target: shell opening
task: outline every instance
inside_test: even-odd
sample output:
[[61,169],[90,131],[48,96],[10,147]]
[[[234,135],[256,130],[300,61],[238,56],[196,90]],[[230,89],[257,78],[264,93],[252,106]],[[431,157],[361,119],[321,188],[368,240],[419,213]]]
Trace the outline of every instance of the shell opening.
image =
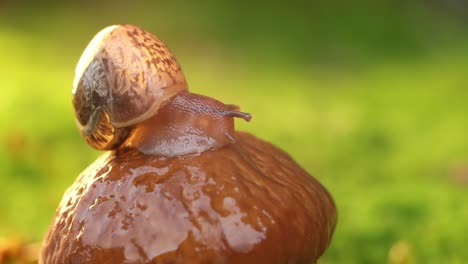
[[111,122],[110,117],[105,108],[99,107],[93,114],[87,124],[83,126],[77,122],[81,133],[87,143],[94,148],[98,150],[109,150],[114,149],[123,144],[131,131],[131,127],[121,128],[115,128]]

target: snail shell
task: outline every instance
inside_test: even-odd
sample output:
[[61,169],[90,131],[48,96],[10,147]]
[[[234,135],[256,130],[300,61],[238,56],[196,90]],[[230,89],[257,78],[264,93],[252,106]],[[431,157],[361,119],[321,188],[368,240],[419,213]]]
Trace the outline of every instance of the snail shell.
[[150,33],[138,27],[131,25],[114,25],[101,30],[88,45],[77,64],[73,86],[73,104],[79,129],[88,144],[97,149],[102,150],[114,149],[123,143],[128,136],[132,125],[143,121],[156,114],[164,102],[180,92],[188,89],[184,75],[174,56],[163,42]]

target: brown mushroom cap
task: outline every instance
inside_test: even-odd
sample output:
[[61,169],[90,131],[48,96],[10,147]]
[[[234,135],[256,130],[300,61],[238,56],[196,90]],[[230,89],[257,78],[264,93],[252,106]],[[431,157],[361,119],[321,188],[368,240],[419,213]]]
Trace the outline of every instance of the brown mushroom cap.
[[323,186],[306,172],[284,152],[272,145],[246,133],[236,132],[236,142],[216,150],[210,150],[197,155],[168,158],[143,154],[131,149],[123,149],[105,154],[80,175],[78,179],[66,192],[43,244],[40,263],[247,263],[313,263],[322,255],[329,244],[336,222],[336,210],[332,198]]

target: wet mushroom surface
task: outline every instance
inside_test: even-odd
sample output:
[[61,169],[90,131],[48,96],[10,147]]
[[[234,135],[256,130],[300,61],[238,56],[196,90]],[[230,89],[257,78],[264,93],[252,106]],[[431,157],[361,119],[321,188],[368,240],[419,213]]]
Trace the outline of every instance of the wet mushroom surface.
[[142,154],[132,149],[124,149],[106,154],[85,170],[66,193],[57,212],[57,217],[46,239],[47,248],[44,254],[51,263],[145,263],[149,262],[160,263],[310,263],[316,260],[328,247],[336,220],[335,209],[330,196],[322,186],[295,163],[288,155],[272,145],[246,133],[236,133],[236,143],[216,150],[207,151],[200,154],[168,158]]
[[[330,243],[337,220],[335,204],[327,190],[284,152],[271,144],[246,133],[234,131],[234,118],[250,119],[250,115],[239,111],[237,106],[224,104],[211,98],[190,93],[185,86],[178,86],[176,94],[163,85],[172,82],[162,82],[152,94],[164,96],[164,91],[170,90],[170,94],[146,113],[144,118],[134,117],[124,127],[112,121],[117,111],[132,112],[125,108],[118,110],[110,100],[119,100],[116,96],[104,100],[100,96],[111,92],[94,92],[102,88],[120,90],[127,88],[107,76],[119,72],[128,78],[130,63],[123,63],[120,51],[111,56],[108,51],[109,41],[118,41],[119,45],[130,35],[144,36],[139,54],[155,55],[145,50],[161,45],[155,37],[135,26],[125,25],[105,29],[96,36],[88,47],[95,53],[91,59],[84,57],[89,64],[85,70],[77,70],[78,80],[74,89],[74,105],[80,130],[86,142],[95,148],[107,151],[84,171],[66,192],[43,242],[39,263],[314,263],[325,251]],[[167,69],[153,58],[156,63],[145,76],[153,78],[160,72],[158,66]],[[172,58],[168,63],[176,63],[166,47],[163,54]],[[185,85],[185,79],[180,83],[174,78],[172,85]],[[146,82],[138,91],[148,93]],[[105,67],[97,65],[109,61],[113,62]],[[91,80],[105,76],[100,82]],[[127,91],[121,99],[131,95]],[[110,65],[119,69],[109,70]],[[181,67],[172,67],[179,72]],[[135,59],[133,53],[127,57]],[[138,100],[131,101],[138,106]]]

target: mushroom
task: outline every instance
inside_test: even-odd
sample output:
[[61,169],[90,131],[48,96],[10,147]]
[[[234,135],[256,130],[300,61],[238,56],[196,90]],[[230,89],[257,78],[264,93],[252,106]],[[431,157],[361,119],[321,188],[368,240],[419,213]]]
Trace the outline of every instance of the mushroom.
[[302,168],[286,153],[274,146],[247,133],[234,131],[234,117],[250,121],[250,115],[239,111],[239,107],[225,104],[208,97],[190,93],[180,67],[167,47],[156,37],[140,28],[130,25],[118,25],[106,28],[99,32],[87,47],[77,66],[73,92],[73,104],[79,129],[86,142],[97,149],[108,150],[82,173],[64,195],[51,225],[44,239],[39,262],[44,264],[61,263],[315,263],[328,247],[336,224],[336,208],[330,195],[322,185]]

